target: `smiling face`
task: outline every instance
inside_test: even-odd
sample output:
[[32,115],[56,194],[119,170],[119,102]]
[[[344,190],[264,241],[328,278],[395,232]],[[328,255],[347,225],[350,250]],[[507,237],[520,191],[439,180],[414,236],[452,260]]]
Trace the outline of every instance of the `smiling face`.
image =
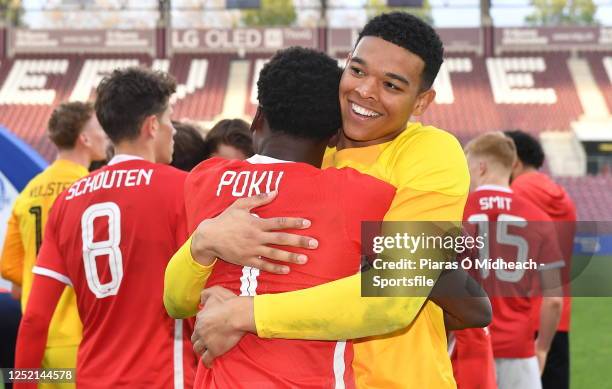
[[435,92],[431,89],[421,91],[421,78],[425,65],[422,59],[408,50],[377,37],[367,36],[361,39],[349,59],[341,80],[339,91],[344,134],[349,140],[358,141],[363,145],[382,143],[391,140],[404,130],[408,121],[412,115],[418,116],[424,112],[435,96]]

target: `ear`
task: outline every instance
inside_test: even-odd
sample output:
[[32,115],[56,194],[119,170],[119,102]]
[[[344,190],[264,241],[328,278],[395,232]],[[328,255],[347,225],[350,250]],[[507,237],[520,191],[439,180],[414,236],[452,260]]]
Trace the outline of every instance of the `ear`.
[[434,89],[431,88],[419,94],[416,101],[414,109],[412,115],[415,116],[419,116],[423,114],[431,103],[435,100],[436,93]]
[[264,122],[264,117],[263,112],[260,106],[258,106],[256,112],[255,116],[251,124],[250,129],[251,132],[254,133],[257,131],[262,129]]
[[91,143],[90,139],[85,131],[83,131],[79,134],[78,139],[78,141],[85,146],[88,147],[92,144]]
[[486,174],[487,170],[487,166],[486,162],[481,160],[479,163],[479,167],[478,169],[479,173],[481,176],[485,174]]
[[151,115],[147,117],[146,117],[142,124],[140,132],[141,132],[141,135],[145,135],[146,138],[152,137],[154,138],[158,129],[159,125],[159,123],[156,115]]

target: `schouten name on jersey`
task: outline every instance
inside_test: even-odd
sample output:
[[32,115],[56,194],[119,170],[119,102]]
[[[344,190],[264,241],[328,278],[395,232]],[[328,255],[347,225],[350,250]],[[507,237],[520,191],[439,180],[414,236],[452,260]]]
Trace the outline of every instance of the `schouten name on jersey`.
[[129,187],[146,186],[150,185],[153,173],[153,169],[130,169],[128,170],[104,170],[98,173],[86,177],[73,184],[68,190],[68,194],[65,200],[70,200],[76,197],[99,190],[123,187]]
[[236,197],[251,196],[263,193],[268,193],[279,189],[284,172],[268,170],[266,171],[235,171],[229,170],[224,172],[220,179],[217,187],[216,196],[220,197],[223,190],[231,190],[231,196]]

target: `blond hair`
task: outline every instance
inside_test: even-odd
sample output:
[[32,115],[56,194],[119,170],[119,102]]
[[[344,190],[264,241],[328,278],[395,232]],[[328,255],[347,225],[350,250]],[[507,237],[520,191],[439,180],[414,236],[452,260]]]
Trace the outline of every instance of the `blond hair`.
[[475,138],[468,143],[465,148],[465,153],[473,155],[486,157],[498,163],[503,167],[507,169],[512,169],[514,163],[517,158],[517,154],[516,147],[512,139],[506,136],[501,132],[489,132]]

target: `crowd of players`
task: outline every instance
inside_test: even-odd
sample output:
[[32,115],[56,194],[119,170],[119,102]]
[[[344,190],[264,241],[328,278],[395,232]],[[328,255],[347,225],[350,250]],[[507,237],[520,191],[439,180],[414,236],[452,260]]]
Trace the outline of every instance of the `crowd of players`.
[[[523,295],[487,298],[479,288],[468,288],[472,279],[461,270],[434,274],[439,281],[429,296],[361,298],[361,220],[414,221],[466,220],[472,222],[575,220],[575,208],[563,190],[539,171],[545,155],[535,139],[520,131],[483,134],[462,148],[450,133],[409,119],[423,114],[436,95],[432,85],[443,60],[442,42],[431,27],[407,13],[389,13],[372,19],[364,28],[343,70],[327,55],[300,47],[279,51],[259,74],[258,109],[251,125],[239,120],[222,120],[204,137],[188,123],[173,123],[170,99],[177,86],[170,75],[139,68],[117,69],[97,87],[95,104],[67,103],[58,106],[49,122],[49,135],[59,150],[58,159],[29,183],[16,202],[2,253],[2,276],[14,283],[24,311],[16,344],[15,367],[76,368],[77,388],[538,388],[569,388],[569,304],[559,291],[540,298]],[[562,231],[549,224],[524,235],[530,257],[541,259],[538,273],[494,275],[490,279],[518,285],[536,280],[549,290],[558,289],[571,253],[572,228]],[[88,173],[86,165],[105,158],[109,139],[115,153],[105,166]],[[75,384],[40,383],[39,387],[71,387]],[[37,387],[37,383],[19,382],[15,388]],[[489,281],[479,273],[470,275],[484,285]]]

